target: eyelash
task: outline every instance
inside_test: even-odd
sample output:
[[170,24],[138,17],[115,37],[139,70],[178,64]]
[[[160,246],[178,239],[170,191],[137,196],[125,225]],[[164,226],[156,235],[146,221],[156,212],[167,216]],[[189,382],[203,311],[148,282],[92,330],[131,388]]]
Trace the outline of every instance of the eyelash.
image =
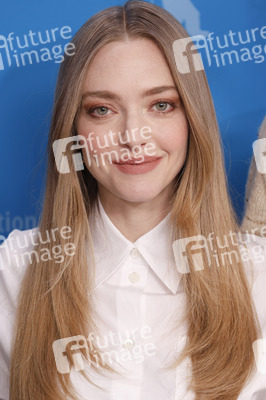
[[[160,100],[155,102],[150,106],[153,107],[157,104],[164,103],[165,103],[171,106],[172,107],[170,110],[166,111],[155,111],[156,114],[164,115],[172,112],[178,107],[175,102],[167,100]],[[105,109],[110,110],[109,108],[103,105],[99,105],[91,108],[86,111],[90,116],[97,119],[101,119],[108,118],[109,114],[102,116],[97,116],[92,114],[94,111],[100,108],[107,108]]]

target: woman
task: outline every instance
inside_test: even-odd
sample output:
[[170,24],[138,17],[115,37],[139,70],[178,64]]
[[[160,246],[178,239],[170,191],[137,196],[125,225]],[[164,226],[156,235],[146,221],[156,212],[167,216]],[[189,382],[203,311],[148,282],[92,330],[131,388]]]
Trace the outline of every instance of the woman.
[[[266,328],[263,318],[263,283],[266,279],[261,263],[255,262],[254,298],[257,312],[253,305],[251,286],[253,249],[255,245],[263,250],[264,242],[254,244],[246,237],[247,248],[229,239],[238,232],[228,197],[216,118],[204,71],[178,74],[172,45],[174,41],[188,36],[180,24],[165,10],[142,1],[129,1],[122,7],[113,7],[94,16],[80,29],[73,40],[76,50],[75,56],[64,61],[59,73],[49,143],[49,162],[46,193],[39,230],[12,233],[1,253],[7,265],[1,276],[2,309],[1,359],[2,389],[0,398],[13,400],[82,398],[107,399],[248,399],[265,394],[263,377],[256,368],[252,345],[262,336],[260,329]],[[203,250],[193,265],[195,255],[197,239]],[[186,55],[192,63],[192,52]],[[15,338],[11,349],[11,333]],[[248,258],[243,265],[242,254]],[[10,372],[10,391],[7,385]]]

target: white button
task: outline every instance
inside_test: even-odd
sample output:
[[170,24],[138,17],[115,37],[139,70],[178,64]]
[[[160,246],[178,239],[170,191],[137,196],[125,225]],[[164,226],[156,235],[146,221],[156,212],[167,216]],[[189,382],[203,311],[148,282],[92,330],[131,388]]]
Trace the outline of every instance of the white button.
[[139,281],[140,277],[139,273],[135,272],[133,272],[129,274],[128,277],[128,278],[131,283],[135,283]]
[[139,253],[137,249],[135,248],[133,248],[130,253],[133,259],[134,258],[139,258]]
[[122,344],[123,348],[125,348],[129,350],[132,350],[134,346],[134,344],[133,340],[129,339],[127,340]]

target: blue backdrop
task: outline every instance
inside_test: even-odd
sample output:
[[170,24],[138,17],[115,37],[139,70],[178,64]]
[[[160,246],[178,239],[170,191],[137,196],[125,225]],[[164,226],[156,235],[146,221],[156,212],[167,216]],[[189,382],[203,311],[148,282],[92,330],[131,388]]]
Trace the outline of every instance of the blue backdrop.
[[[0,234],[6,236],[13,229],[27,229],[36,225],[41,206],[41,197],[45,167],[44,156],[57,74],[62,58],[62,51],[82,24],[93,14],[109,6],[124,4],[119,0],[103,0],[99,2],[80,0],[48,0],[44,2],[12,0],[12,2],[2,1],[0,19],[0,116],[1,138],[0,157],[1,165]],[[242,216],[243,210],[245,185],[252,152],[252,142],[256,139],[258,129],[265,113],[266,97],[265,63],[266,53],[266,0],[153,0],[152,2],[165,8],[178,18],[191,35],[204,35],[208,41],[208,48],[201,52],[213,97],[223,141],[226,160],[226,167],[232,199],[238,215]]]

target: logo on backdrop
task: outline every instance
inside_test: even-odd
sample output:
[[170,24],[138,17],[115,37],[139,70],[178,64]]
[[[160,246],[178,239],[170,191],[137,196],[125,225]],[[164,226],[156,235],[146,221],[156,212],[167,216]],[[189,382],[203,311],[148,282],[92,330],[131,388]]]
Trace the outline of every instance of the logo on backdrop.
[[170,12],[177,17],[180,22],[184,25],[186,29],[190,34],[195,33],[205,36],[210,32],[206,30],[201,29],[200,12],[194,5],[191,0],[178,0],[180,1],[172,0],[162,0],[163,5],[166,10]]
[[[15,32],[11,32],[6,36],[0,34],[0,71],[12,67],[23,67],[28,65],[37,64],[42,62],[53,61],[56,63],[61,63],[64,59],[64,55],[73,56],[75,53],[75,47],[73,43],[69,42],[72,36],[72,29],[68,26],[64,26],[60,28],[56,27],[49,30],[34,32],[31,30],[26,34],[20,35],[16,35]],[[65,44],[61,44],[62,40],[67,41]]]
[[263,63],[266,58],[266,26],[246,29],[244,32],[230,30],[224,34],[215,36],[215,32],[210,32],[207,36],[199,35],[178,39],[173,42],[173,51],[178,72],[184,74],[203,70],[205,66],[225,67],[234,64],[253,62],[257,64]]

